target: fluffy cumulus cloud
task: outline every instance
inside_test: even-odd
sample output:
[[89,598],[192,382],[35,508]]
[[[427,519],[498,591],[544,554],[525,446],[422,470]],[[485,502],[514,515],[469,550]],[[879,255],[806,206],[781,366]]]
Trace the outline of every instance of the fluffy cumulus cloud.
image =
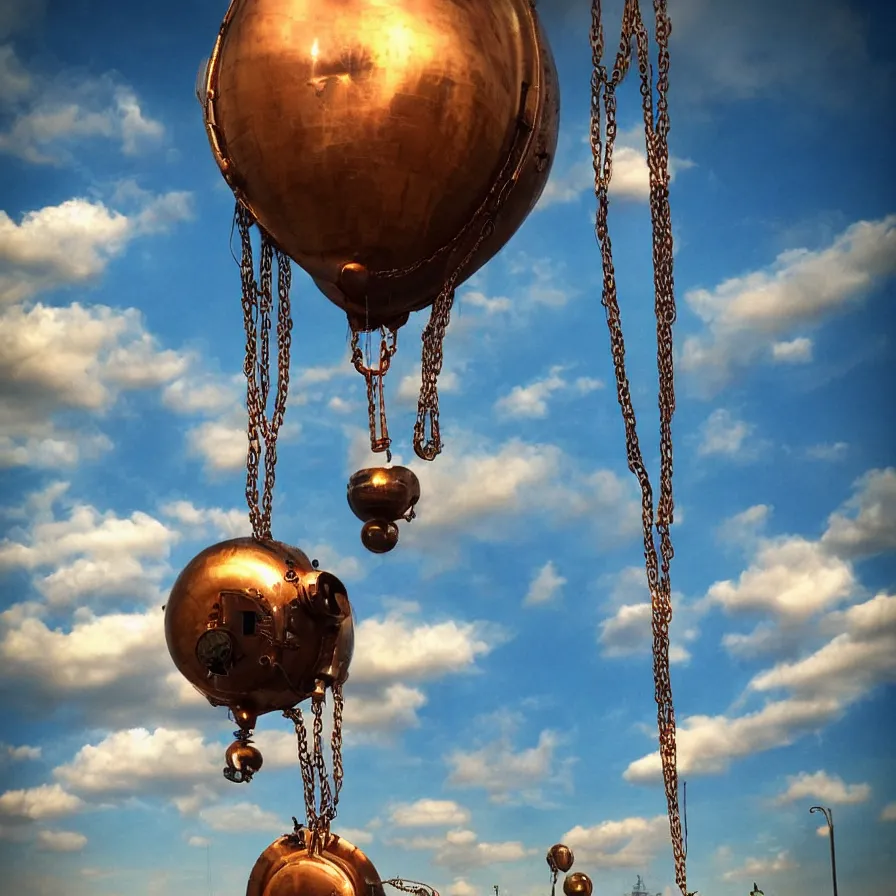
[[521,722],[517,716],[499,714],[482,727],[500,731],[498,738],[467,750],[454,750],[444,758],[450,771],[447,782],[451,787],[484,791],[492,802],[500,804],[524,804],[539,805],[545,802],[543,789],[549,785],[569,789],[573,760],[563,757],[559,749],[563,744],[561,737],[553,730],[540,731],[535,745],[518,749],[513,744]]
[[555,394],[584,395],[602,387],[601,382],[590,377],[578,377],[571,380],[564,376],[564,368],[556,365],[545,376],[524,386],[516,386],[508,393],[497,400],[495,410],[499,416],[507,418],[545,418],[549,412],[549,401]]
[[52,852],[77,852],[83,849],[87,844],[87,837],[81,833],[61,830],[43,830],[38,832],[37,839],[38,847],[42,850]]
[[896,467],[870,470],[854,484],[854,494],[839,510],[830,516],[827,529],[822,539],[822,545],[841,556],[853,558],[865,557],[896,550]]
[[0,48],[4,81],[12,88],[0,94],[0,101],[10,123],[0,135],[0,150],[34,164],[60,164],[71,160],[71,149],[78,143],[97,139],[114,141],[125,155],[137,155],[145,148],[158,144],[165,134],[162,123],[146,114],[134,90],[110,74],[93,78],[66,71],[52,78],[26,68],[10,44]]
[[84,805],[83,800],[67,791],[58,782],[26,789],[10,790],[0,794],[0,817],[10,821],[44,821],[70,815],[79,811]]
[[453,827],[469,823],[470,813],[466,808],[451,800],[421,799],[413,803],[396,805],[391,811],[390,816],[392,824],[401,828],[428,827]]
[[822,802],[826,805],[838,805],[857,804],[865,802],[870,798],[871,788],[867,783],[847,784],[839,776],[831,775],[824,771],[819,771],[814,773],[803,773],[788,777],[786,789],[776,798],[776,803],[783,804],[806,800],[814,800]]
[[431,852],[433,864],[459,872],[474,868],[518,862],[526,858],[533,851],[529,850],[519,841],[485,842],[480,840],[477,834],[470,829],[456,828],[438,836],[397,837],[390,840],[390,844],[404,849],[427,851]]
[[697,375],[702,388],[717,389],[729,381],[736,370],[764,357],[776,363],[807,360],[810,347],[806,338],[793,332],[812,326],[856,304],[884,280],[896,273],[896,215],[873,221],[860,221],[850,226],[827,246],[819,250],[795,249],[782,253],[769,267],[724,281],[714,288],[687,291],[685,300],[706,326],[703,333],[685,338],[682,348],[681,363],[683,370]]
[[669,837],[669,823],[665,814],[651,818],[631,817],[619,820],[604,821],[590,827],[576,826],[563,835],[562,841],[573,850],[577,863],[603,869],[620,868],[642,868],[648,865],[656,854],[667,845]]
[[[680,723],[678,735],[679,771],[685,775],[716,773],[726,770],[734,760],[795,742],[802,735],[818,730],[843,715],[848,708],[879,685],[896,679],[896,596],[881,594],[846,610],[828,614],[822,625],[835,635],[824,645],[793,662],[785,661],[755,675],[748,684],[745,698],[770,695],[760,709],[741,714],[697,715],[686,717]],[[658,754],[650,754],[631,763],[624,774],[626,779],[637,783],[658,780],[661,770]]]
[[553,561],[549,561],[538,569],[534,576],[524,599],[524,605],[530,606],[548,603],[559,597],[567,581],[558,571]]

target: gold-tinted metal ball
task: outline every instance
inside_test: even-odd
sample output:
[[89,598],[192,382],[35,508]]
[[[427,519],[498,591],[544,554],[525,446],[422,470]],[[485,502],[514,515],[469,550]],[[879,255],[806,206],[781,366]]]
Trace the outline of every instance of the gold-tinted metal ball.
[[230,745],[225,754],[226,769],[224,775],[233,780],[248,782],[261,768],[263,764],[263,757],[260,751],[253,745],[241,740],[237,740]]
[[574,855],[571,849],[563,844],[556,844],[548,850],[546,860],[551,870],[564,873],[568,872],[574,864]]
[[355,329],[375,329],[382,324],[401,325],[409,312],[432,304],[449,270],[471,251],[485,221],[477,216],[502,173],[506,175],[506,199],[495,225],[460,276],[465,280],[497,253],[525,220],[546,185],[556,147],[559,116],[559,92],[554,61],[531,0],[490,0],[480,3],[451,0],[317,0],[233,0],[200,83],[208,136],[221,173],[277,245],[306,270],[329,299],[346,310]]
[[399,538],[399,528],[394,522],[386,520],[370,520],[361,529],[361,541],[365,548],[373,553],[382,554],[390,551],[397,545]]
[[374,520],[382,520],[393,521],[406,516],[417,503],[420,497],[420,486],[418,478],[410,469],[401,466],[362,469],[351,476],[347,489],[347,499],[352,512],[363,522]]
[[246,896],[348,896],[385,896],[377,870],[361,850],[336,835],[331,835],[318,851],[309,849],[304,839],[311,836],[307,832],[302,836],[288,835],[277,840],[259,857],[250,875]]
[[347,678],[354,645],[352,614],[345,586],[332,574],[315,569],[303,551],[279,542],[241,538],[219,543],[197,554],[176,580],[165,608],[165,630],[168,649],[179,672],[214,705],[230,707],[239,726],[247,731],[254,727],[258,715],[295,706],[314,692],[317,682],[343,682]]
[[563,888],[565,896],[591,896],[593,889],[593,885],[589,876],[581,872],[575,872],[570,874],[564,879]]

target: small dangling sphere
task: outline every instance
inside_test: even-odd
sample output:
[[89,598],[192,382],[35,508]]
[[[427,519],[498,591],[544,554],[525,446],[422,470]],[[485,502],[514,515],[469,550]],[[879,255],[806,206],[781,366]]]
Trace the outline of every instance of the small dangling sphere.
[[236,783],[248,783],[261,768],[263,764],[263,757],[260,751],[256,747],[242,739],[237,738],[228,748],[225,755],[226,766],[223,773],[227,779]]
[[593,885],[589,876],[581,872],[575,872],[566,876],[563,885],[563,889],[565,896],[591,896],[593,889]]
[[574,863],[574,855],[571,849],[567,846],[563,844],[556,844],[549,849],[546,860],[552,872],[560,872],[565,873],[569,871]]
[[383,520],[370,520],[361,529],[361,541],[365,548],[373,553],[380,554],[386,553],[395,548],[399,539],[399,528],[394,522]]

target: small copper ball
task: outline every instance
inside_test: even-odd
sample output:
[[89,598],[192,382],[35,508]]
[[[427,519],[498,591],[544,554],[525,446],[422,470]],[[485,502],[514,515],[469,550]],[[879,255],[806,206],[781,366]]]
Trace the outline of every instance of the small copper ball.
[[546,860],[552,872],[556,871],[564,873],[568,872],[574,864],[574,855],[571,849],[563,844],[556,844],[549,849]]
[[399,532],[398,527],[394,522],[376,519],[368,521],[361,529],[361,541],[365,548],[374,553],[381,554],[391,551],[397,545],[399,538]]
[[252,775],[258,772],[263,764],[263,757],[260,751],[252,745],[239,741],[235,741],[226,749],[225,760],[229,768],[243,772],[247,771]]
[[563,889],[565,896],[591,896],[593,889],[593,885],[591,879],[585,874],[581,872],[574,872],[566,877],[563,884]]

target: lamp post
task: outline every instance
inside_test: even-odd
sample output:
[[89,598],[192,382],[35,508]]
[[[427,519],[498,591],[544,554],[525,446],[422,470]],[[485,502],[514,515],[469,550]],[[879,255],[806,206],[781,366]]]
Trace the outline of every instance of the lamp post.
[[833,896],[837,896],[838,892],[837,885],[834,828],[832,813],[830,808],[819,806],[810,807],[809,813],[822,812],[828,825],[831,856],[831,865],[833,888]]

